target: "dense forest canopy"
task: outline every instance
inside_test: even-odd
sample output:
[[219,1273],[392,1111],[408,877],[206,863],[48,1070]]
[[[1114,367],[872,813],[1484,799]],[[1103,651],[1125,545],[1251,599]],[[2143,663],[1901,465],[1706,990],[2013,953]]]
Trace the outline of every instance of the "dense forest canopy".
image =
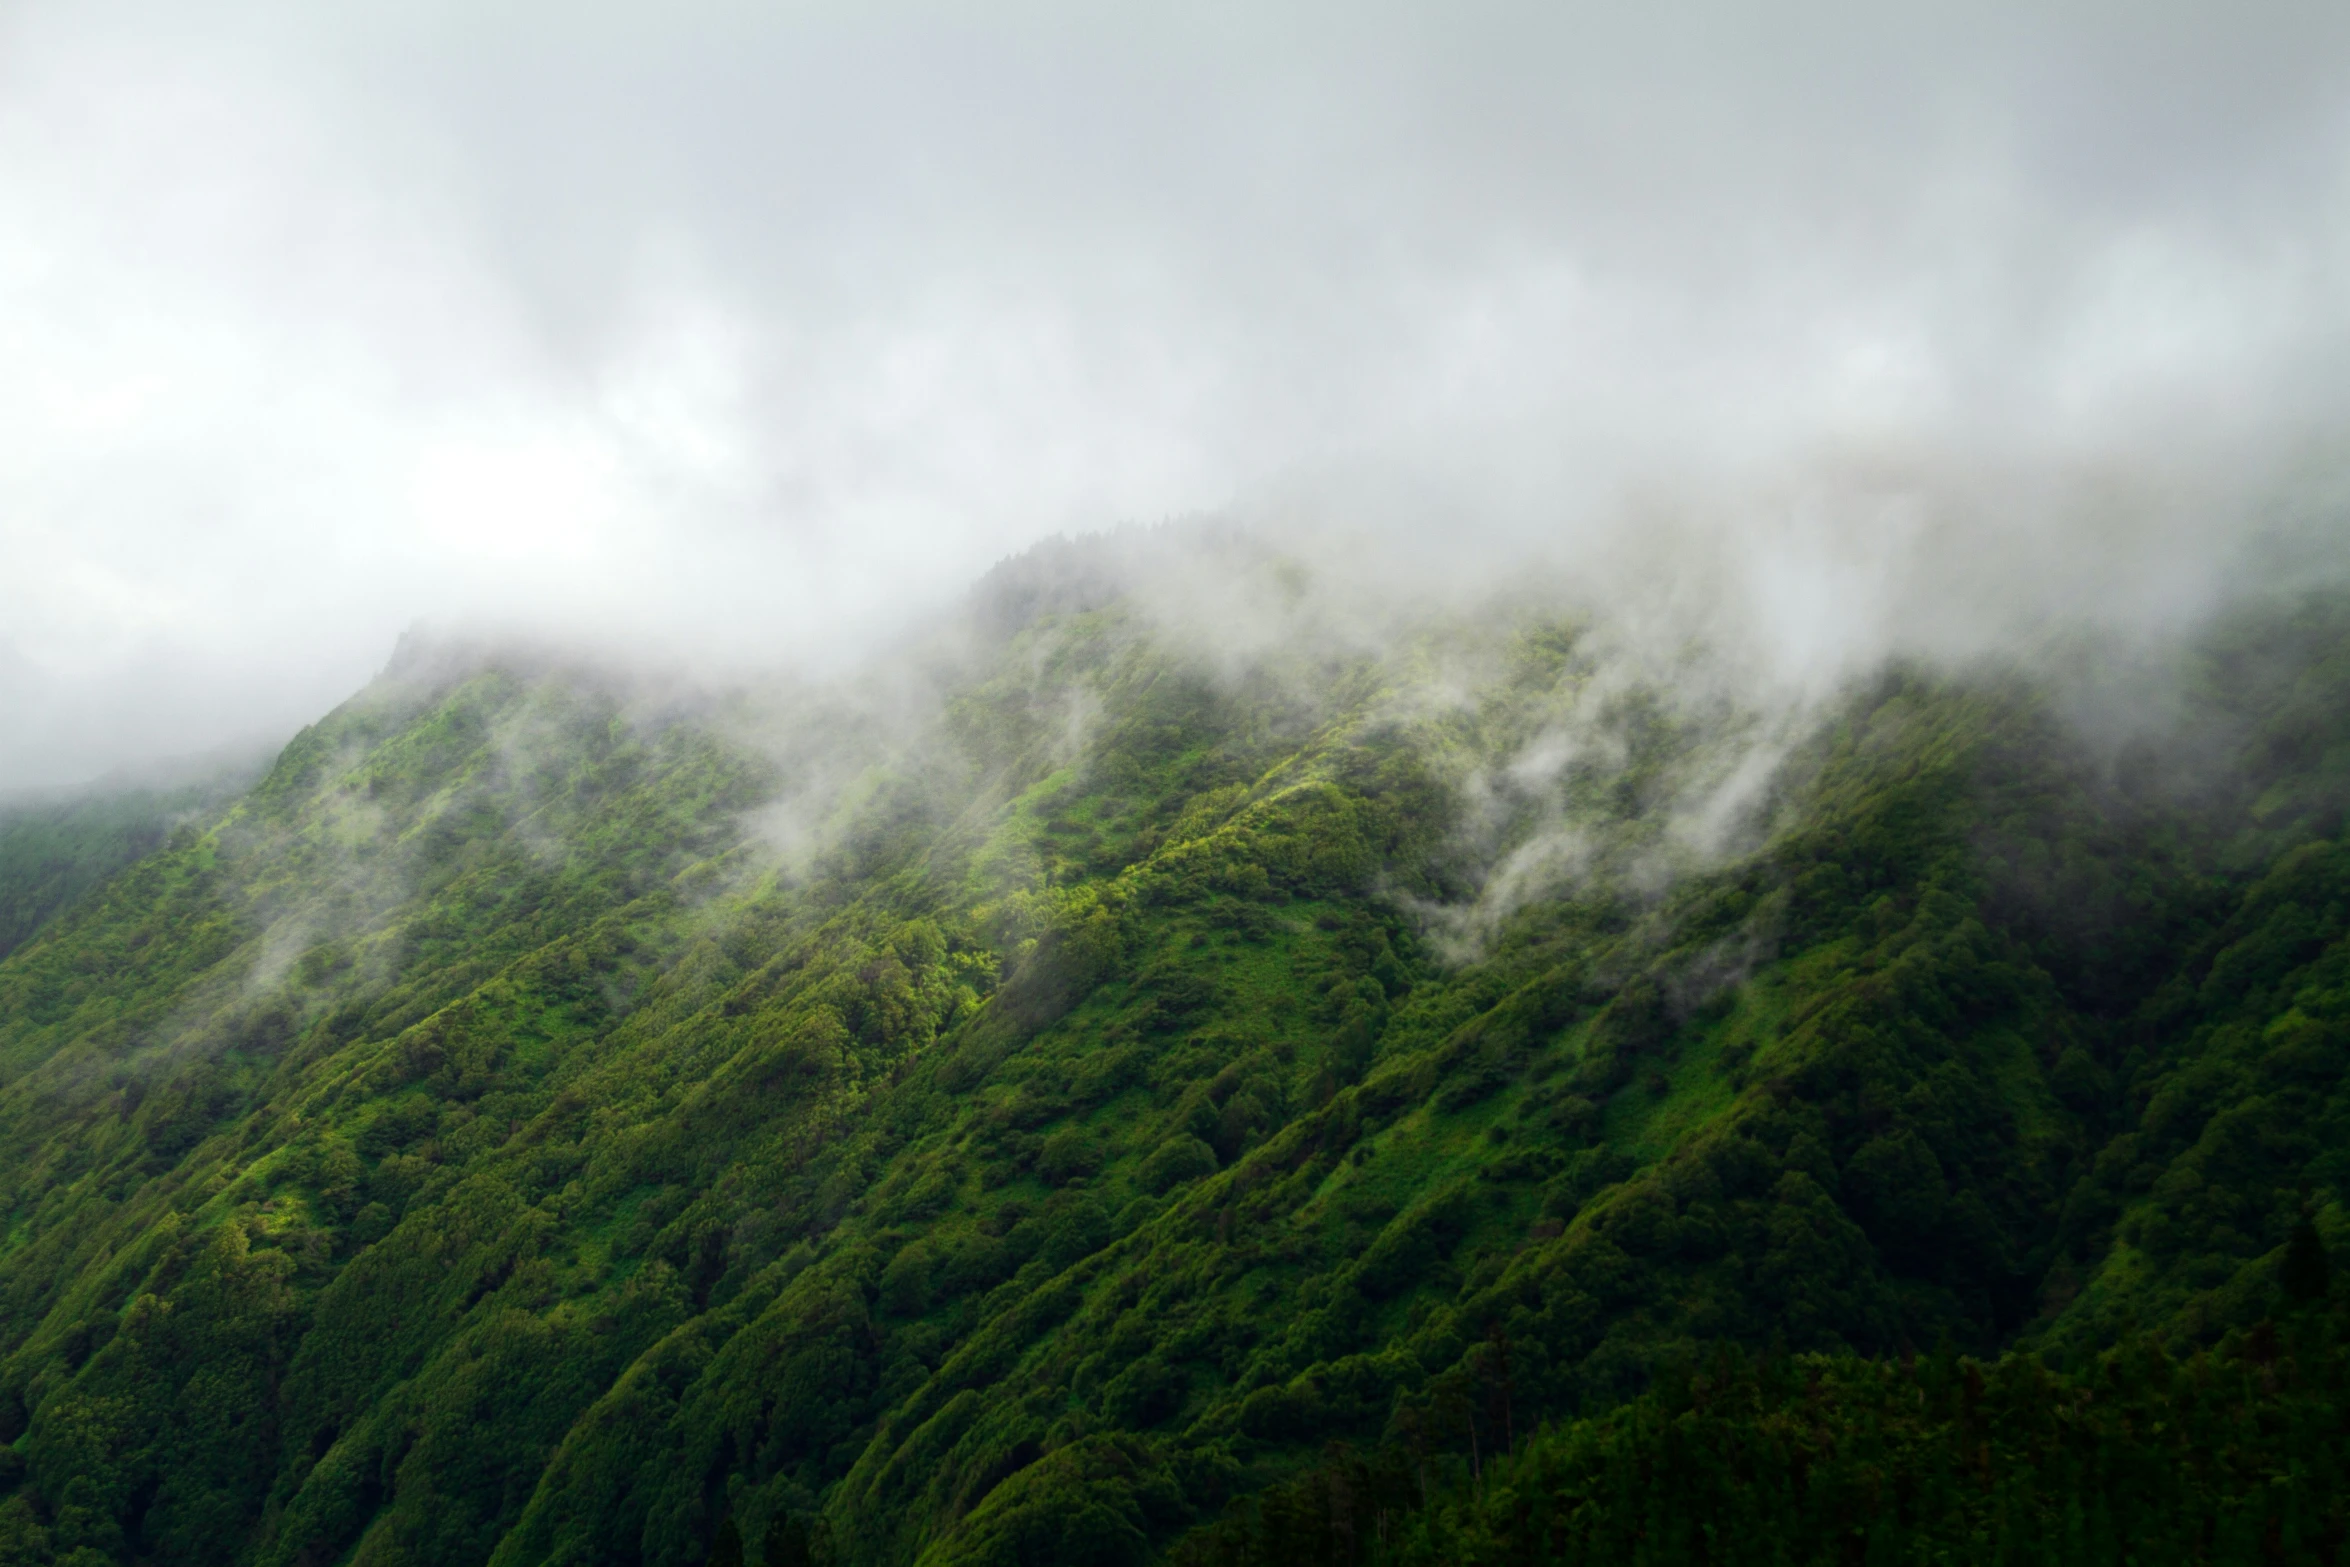
[[159,848],[174,825],[216,813],[251,782],[255,768],[204,768],[193,781],[97,788],[85,795],[32,796],[0,801],[0,959],[23,943],[51,919],[127,865]]
[[2343,1541],[2342,1204],[2350,1169],[2350,599],[2323,593],[2245,603],[2159,650],[2164,701],[2120,715],[2113,687],[2007,660],[1885,666],[1818,701],[1774,703],[1718,650],[1643,647],[1604,613],[1517,596],[1338,626],[1298,564],[1222,539],[1186,558],[1203,603],[1257,605],[1251,627],[1158,613],[1133,574],[1158,543],[1053,545],[998,569],[958,625],[859,684],[685,697],[534,652],[417,648],[296,740],[252,790],[148,839],[126,826],[58,840],[0,973],[0,1563],[906,1563],[1734,1559],[1993,1554],[2056,1540],[2069,1559],[2314,1559]]

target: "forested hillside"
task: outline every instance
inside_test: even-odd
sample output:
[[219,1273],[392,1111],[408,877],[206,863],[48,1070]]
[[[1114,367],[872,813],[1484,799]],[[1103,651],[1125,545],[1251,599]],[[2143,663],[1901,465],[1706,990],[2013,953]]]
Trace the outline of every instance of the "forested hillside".
[[1784,1559],[1979,1548],[2068,1517],[2094,1558],[2188,1429],[2264,1432],[2172,1497],[2184,1560],[2317,1559],[2343,1541],[2341,1288],[2329,1278],[2350,1162],[2350,603],[2326,596],[2251,604],[2173,648],[2162,717],[2076,726],[2079,696],[2012,664],[1885,668],[1821,708],[1768,709],[1687,659],[1640,658],[1597,616],[1516,599],[1335,636],[1298,568],[1233,547],[1209,562],[1273,618],[1248,639],[1155,615],[1102,550],[1062,545],[999,569],[959,627],[861,687],[689,698],[535,655],[420,653],[297,738],[253,791],[161,843],[0,963],[0,1562],[588,1564],[1251,1561],[1724,1559],[1621,1499],[1785,1541]]
[[162,787],[130,785],[99,790],[85,797],[29,798],[0,802],[0,959],[22,944],[48,922],[131,863],[155,850],[178,821],[215,813],[252,778],[243,769],[229,769],[200,780]]

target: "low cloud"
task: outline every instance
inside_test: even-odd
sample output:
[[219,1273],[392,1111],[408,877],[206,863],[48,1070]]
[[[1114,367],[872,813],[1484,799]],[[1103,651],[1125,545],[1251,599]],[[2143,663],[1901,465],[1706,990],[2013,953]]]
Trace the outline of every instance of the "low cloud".
[[[677,668],[835,670],[937,616],[987,564],[1049,533],[1214,510],[1316,562],[1328,615],[1376,636],[1332,578],[1468,596],[1535,571],[1596,602],[1655,659],[1700,629],[1757,680],[1817,692],[1890,649],[1961,652],[2075,623],[2175,625],[2241,581],[2336,558],[2350,352],[2350,24],[2337,7],[2077,7],[1470,9],[945,10],[927,7],[176,7],[35,0],[0,21],[0,788],[71,781],[131,762],[288,732],[373,674],[402,627],[546,637]],[[1223,607],[1241,643],[1272,622]]]

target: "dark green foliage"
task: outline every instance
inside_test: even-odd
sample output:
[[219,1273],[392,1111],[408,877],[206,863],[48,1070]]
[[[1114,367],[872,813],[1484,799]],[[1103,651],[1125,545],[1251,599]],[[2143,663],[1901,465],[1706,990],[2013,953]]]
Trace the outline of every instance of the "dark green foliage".
[[2279,1271],[2279,1280],[2287,1297],[2296,1304],[2305,1305],[2324,1300],[2330,1288],[2330,1266],[2323,1243],[2313,1222],[2305,1216],[2292,1230]]
[[[410,667],[297,738],[265,780],[53,916],[0,970],[0,1561],[697,1564],[723,1553],[808,1564],[1149,1560],[1234,1504],[1262,1560],[1322,1560],[1389,1514],[1519,1549],[1518,1513],[1614,1496],[1671,1454],[1732,1454],[1800,1532],[1870,1485],[1919,1487],[1918,1538],[1965,1540],[2077,1502],[2092,1532],[2175,1440],[2149,1421],[2249,1418],[2259,1434],[2154,1519],[2251,1528],[2238,1490],[2340,1375],[2329,1322],[2350,1147],[2350,871],[2335,734],[2350,698],[2337,609],[2293,605],[2222,627],[2192,665],[2185,738],[2093,755],[2020,677],[1892,671],[1831,711],[1782,769],[1746,850],[1696,861],[1670,818],[1738,755],[1739,714],[1606,669],[1575,628],[1528,616],[1422,629],[1375,658],[1294,647],[1211,668],[1154,634],[1075,555],[996,578],[934,721],[905,733],[847,708],[657,710],[550,667]],[[2007,1514],[1939,1496],[1983,1410]],[[1575,879],[1511,881],[1560,832],[1578,844]],[[1633,1515],[1609,1500],[1576,1550],[1611,1551]],[[1684,1512],[1731,1504],[1698,1463]]]
[[1539,1432],[1516,1453],[1492,1455],[1473,1468],[1463,1455],[1416,1444],[1336,1457],[1242,1505],[1179,1543],[1175,1567],[1405,1567],[1409,1564],[1756,1563],[1829,1561],[2315,1563],[2337,1558],[2350,1526],[2350,1359],[2337,1323],[2281,1333],[2269,1323],[2183,1361],[2136,1337],[2068,1377],[2019,1352],[1987,1364],[1945,1356],[1892,1363],[1833,1356],[1762,1362],[1726,1349],[1613,1412]]
[[762,1548],[761,1567],[813,1567],[815,1554],[806,1522],[796,1515],[787,1514],[770,1522]]

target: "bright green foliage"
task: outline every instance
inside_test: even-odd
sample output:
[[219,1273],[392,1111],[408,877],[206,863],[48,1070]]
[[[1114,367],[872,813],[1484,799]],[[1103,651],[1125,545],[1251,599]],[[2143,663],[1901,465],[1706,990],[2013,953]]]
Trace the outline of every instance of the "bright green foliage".
[[[2021,677],[1893,671],[1851,695],[1788,754],[1746,840],[1716,832],[1762,720],[1626,665],[1579,626],[1524,612],[1415,627],[1351,655],[1302,632],[1249,657],[1203,655],[1050,553],[1000,573],[977,601],[971,647],[928,666],[915,716],[845,700],[677,707],[519,659],[405,669],[300,736],[252,793],[129,867],[0,963],[0,1208],[0,1560],[257,1563],[1141,1562],[1342,1442],[1476,1471],[1550,1420],[1550,1495],[1681,1410],[1652,1380],[1727,1343],[1803,1355],[1839,1388],[1877,1388],[1881,1357],[1944,1341],[1983,1359],[2018,1346],[2086,1368],[2133,1323],[2180,1352],[2325,1291],[2342,1217],[2350,851],[2338,843],[2346,685],[2340,610],[2317,603],[2228,626],[2194,664],[2188,750],[2092,755]],[[1719,1416],[1768,1446],[1786,1373],[1751,1369]]]

